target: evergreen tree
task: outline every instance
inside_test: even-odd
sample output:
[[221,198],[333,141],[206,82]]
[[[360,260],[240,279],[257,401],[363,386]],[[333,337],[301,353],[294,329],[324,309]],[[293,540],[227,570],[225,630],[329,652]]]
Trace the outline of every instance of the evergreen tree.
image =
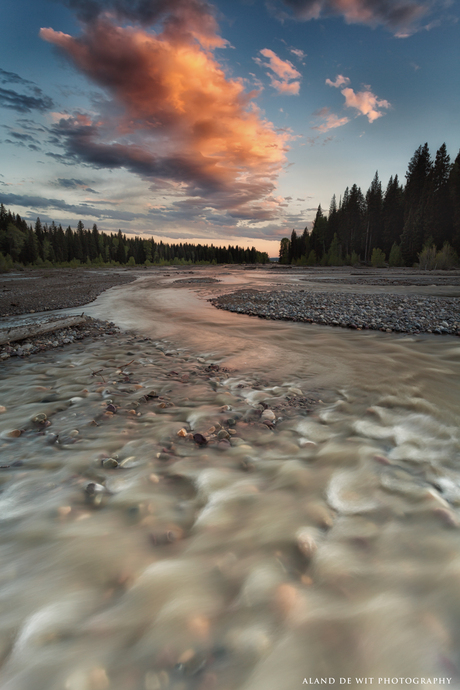
[[426,209],[424,221],[425,227],[424,238],[432,237],[437,248],[440,250],[444,243],[452,238],[453,225],[452,224],[452,204],[449,189],[449,178],[452,167],[445,143],[437,151],[434,164],[430,172],[427,184],[427,196]]
[[310,237],[310,250],[315,252],[317,259],[321,259],[325,255],[327,250],[326,246],[327,232],[327,219],[323,214],[321,206],[319,204],[313,225],[312,231]]
[[383,199],[381,183],[378,176],[378,172],[376,172],[370,187],[366,194],[366,233],[364,247],[364,260],[369,261],[372,251],[372,247],[381,247],[383,239]]
[[401,251],[406,264],[411,265],[416,259],[424,244],[425,228],[425,216],[430,176],[433,167],[427,143],[417,149],[409,164],[406,176],[406,183],[404,199],[404,226],[401,238]]
[[279,263],[281,264],[285,264],[289,263],[289,259],[290,243],[289,238],[283,238],[280,243],[279,259]]
[[448,185],[450,200],[452,211],[452,244],[455,250],[460,254],[460,150],[451,169],[449,177]]
[[383,230],[382,247],[385,254],[388,255],[393,245],[398,243],[404,227],[404,191],[399,182],[397,174],[394,178],[391,176],[384,195],[382,213],[383,219]]

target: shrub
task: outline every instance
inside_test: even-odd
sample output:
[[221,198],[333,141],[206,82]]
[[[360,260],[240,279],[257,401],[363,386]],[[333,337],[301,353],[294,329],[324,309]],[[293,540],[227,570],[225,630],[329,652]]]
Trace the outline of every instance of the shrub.
[[310,250],[306,264],[306,265],[311,266],[312,266],[316,265],[317,261],[317,258],[315,250]]
[[385,257],[386,259],[384,252],[380,249],[378,248],[374,248],[372,252],[371,261],[372,266],[376,268],[381,267],[385,267]]
[[441,250],[437,253],[436,258],[436,266],[438,269],[445,270],[452,268],[458,265],[459,262],[457,253],[446,240]]
[[434,270],[436,267],[436,248],[434,244],[430,245],[425,245],[421,252],[418,255],[419,262],[418,267],[423,270]]
[[404,265],[404,263],[401,251],[400,246],[393,242],[390,252],[389,259],[389,265],[392,267],[399,267]]

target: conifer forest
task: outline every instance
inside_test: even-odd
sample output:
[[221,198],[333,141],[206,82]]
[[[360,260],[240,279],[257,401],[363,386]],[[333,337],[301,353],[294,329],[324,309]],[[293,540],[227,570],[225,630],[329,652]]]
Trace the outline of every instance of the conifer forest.
[[412,266],[416,264],[423,268],[448,268],[457,264],[460,251],[460,152],[452,164],[445,143],[440,147],[433,161],[426,143],[417,149],[410,161],[406,175],[405,185],[400,182],[397,175],[391,176],[384,191],[377,172],[365,195],[356,184],[346,189],[339,201],[333,196],[327,214],[319,205],[311,231],[306,228],[300,236],[294,229],[290,238],[282,238],[279,259],[281,263],[304,265],[353,265],[360,262],[370,263],[375,266]]

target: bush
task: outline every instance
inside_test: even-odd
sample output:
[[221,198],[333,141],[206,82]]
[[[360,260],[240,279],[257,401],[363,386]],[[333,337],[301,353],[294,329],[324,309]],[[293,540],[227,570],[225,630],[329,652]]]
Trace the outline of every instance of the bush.
[[378,248],[374,248],[372,252],[371,261],[372,266],[375,268],[381,267],[385,267],[385,258],[386,258],[384,253],[382,250]]
[[355,251],[353,251],[350,258],[350,263],[352,266],[359,265],[360,259],[358,255]]
[[421,252],[418,255],[419,262],[418,267],[423,270],[434,270],[436,267],[436,248],[434,244],[430,245],[425,245]]
[[310,250],[306,264],[306,265],[311,266],[312,266],[316,265],[317,261],[317,258],[315,250]]
[[389,259],[389,267],[400,267],[404,265],[404,263],[401,251],[400,246],[393,242],[390,252]]
[[8,253],[5,257],[0,251],[0,273],[8,272],[13,266],[13,263],[9,254]]
[[441,250],[437,253],[436,258],[436,266],[438,269],[445,270],[452,268],[458,265],[459,262],[457,253],[446,240]]

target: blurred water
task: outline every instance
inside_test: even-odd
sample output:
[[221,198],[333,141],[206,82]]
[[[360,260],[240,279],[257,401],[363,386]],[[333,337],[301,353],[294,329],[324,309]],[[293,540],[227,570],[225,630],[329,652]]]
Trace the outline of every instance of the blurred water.
[[[419,683],[458,686],[460,618],[460,492],[458,406],[460,387],[460,346],[450,337],[417,338],[267,321],[216,310],[204,300],[216,286],[174,287],[175,274],[167,278],[156,275],[105,293],[86,311],[142,333],[78,344],[22,362],[8,361],[1,386],[0,445],[0,652],[2,688],[9,690],[292,690],[327,678],[327,684],[358,687],[366,677],[374,685]],[[204,447],[176,433],[182,428],[212,437]],[[245,285],[262,285],[274,278],[247,271]],[[221,277],[220,290],[235,289],[242,274]],[[260,422],[262,408],[275,411],[274,431]],[[102,464],[109,457],[121,464],[114,470]],[[43,412],[51,425],[31,421]],[[213,439],[221,426],[225,440]]]

